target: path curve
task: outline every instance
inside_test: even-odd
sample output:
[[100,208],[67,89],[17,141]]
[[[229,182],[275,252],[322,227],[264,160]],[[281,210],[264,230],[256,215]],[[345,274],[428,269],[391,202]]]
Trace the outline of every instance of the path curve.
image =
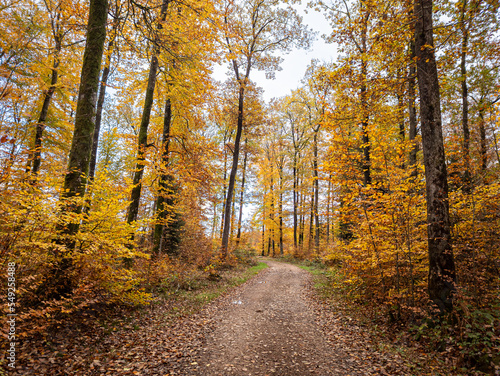
[[306,286],[310,279],[310,274],[294,265],[270,261],[266,261],[269,267],[242,287],[237,294],[233,294],[215,323],[213,332],[207,335],[206,343],[199,358],[196,375],[239,375],[281,375],[285,376],[322,375],[335,375],[340,373],[335,372],[335,356],[332,347],[328,344],[314,318],[314,312],[307,303],[306,294]]

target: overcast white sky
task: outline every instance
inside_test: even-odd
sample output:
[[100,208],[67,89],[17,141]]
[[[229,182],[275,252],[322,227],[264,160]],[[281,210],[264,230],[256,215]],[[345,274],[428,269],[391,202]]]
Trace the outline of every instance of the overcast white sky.
[[[305,5],[295,7],[301,11],[304,23],[311,29],[318,32],[316,39],[313,43],[310,50],[295,50],[287,55],[283,56],[284,60],[281,66],[283,70],[275,72],[275,79],[266,79],[264,72],[252,71],[250,78],[259,86],[264,89],[264,99],[267,101],[274,97],[280,97],[289,94],[291,90],[295,89],[300,86],[300,81],[303,77],[307,67],[313,58],[328,62],[333,61],[336,54],[334,45],[325,43],[321,35],[328,34],[331,28],[328,22],[322,14],[313,10],[309,9],[307,15],[304,11]],[[227,78],[226,74],[228,65],[223,65],[215,68],[213,77],[224,82]]]

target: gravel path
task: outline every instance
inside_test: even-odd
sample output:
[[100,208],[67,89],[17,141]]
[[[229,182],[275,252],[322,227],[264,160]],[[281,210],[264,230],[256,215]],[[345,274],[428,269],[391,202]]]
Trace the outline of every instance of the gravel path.
[[308,273],[293,265],[269,261],[265,262],[270,266],[236,293],[232,294],[213,326],[213,332],[209,334],[197,365],[197,375],[298,375],[329,375],[342,374],[334,372],[336,356],[315,321],[314,312],[306,302],[306,285],[310,277]]
[[[27,341],[19,349],[19,365],[13,375],[74,376],[267,376],[273,375],[290,376],[324,375],[345,376],[381,376],[450,375],[450,372],[437,372],[436,362],[429,363],[430,358],[423,352],[411,350],[403,343],[390,343],[370,333],[363,323],[342,314],[340,303],[319,298],[312,284],[311,274],[297,267],[286,263],[266,261],[269,267],[245,283],[207,305],[197,314],[179,317],[172,322],[172,306],[160,305],[124,320],[108,323],[112,327],[97,326],[91,331],[80,331],[68,326],[47,340],[35,342]],[[427,363],[433,365],[424,372],[419,369]]]

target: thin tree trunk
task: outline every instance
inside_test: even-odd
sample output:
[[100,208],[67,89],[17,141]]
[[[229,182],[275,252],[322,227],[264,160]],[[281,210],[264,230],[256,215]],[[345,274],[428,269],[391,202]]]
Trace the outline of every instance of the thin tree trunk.
[[222,239],[225,217],[224,218],[225,212],[225,201],[227,193],[227,158],[226,137],[227,133],[225,131],[223,140],[224,156],[223,187],[223,198],[222,209],[221,214],[222,212],[220,231],[220,238]]
[[482,105],[479,111],[479,118],[480,140],[480,144],[481,166],[481,170],[482,176],[484,176],[486,172],[488,159],[487,158],[487,150],[486,135],[486,131],[484,113],[484,108]]
[[[148,80],[145,97],[138,139],[137,160],[133,181],[133,186],[131,194],[131,202],[128,209],[127,216],[127,223],[131,223],[137,220],[142,187],[142,178],[144,170],[145,160],[145,154],[147,146],[147,140],[148,130],[154,97],[154,93],[156,82],[156,76],[158,68],[159,41],[159,37],[155,35],[154,46],[154,52],[151,59]],[[163,0],[160,17],[162,22],[165,21],[170,0]],[[157,28],[161,30],[161,22]]]
[[244,113],[243,115],[244,105],[245,88],[244,83],[240,82],[240,86],[238,98],[238,112],[237,131],[234,144],[232,168],[231,169],[228,186],[228,191],[225,203],[224,218],[225,218],[221,246],[222,259],[226,259],[228,252],[230,224],[230,220],[227,220],[230,216],[231,205],[232,201],[238,163],[240,149],[240,145],[243,129]]
[[245,179],[246,171],[248,155],[247,146],[246,148],[247,143],[247,139],[245,139],[244,148],[244,156],[242,174],[241,190],[240,195],[239,215],[238,220],[238,227],[237,232],[236,247],[238,247],[240,243],[241,237],[242,220],[243,206],[244,199]]
[[261,256],[265,256],[265,225],[263,221],[262,228],[262,243]]
[[[298,200],[298,207],[300,211],[299,214],[299,235],[298,233],[299,248],[301,251],[303,250],[304,238],[305,219],[304,212],[304,195],[300,189]],[[298,187],[301,187],[302,183],[299,175],[298,180]]]
[[229,243],[231,246],[232,247],[233,246],[234,238],[234,234],[235,226],[234,222],[235,220],[236,202],[237,188],[235,183],[235,186],[233,194],[234,199],[233,199],[231,211],[230,226],[230,239]]
[[280,254],[282,257],[284,253],[283,236],[283,164],[280,165],[279,176],[279,229],[279,242]]
[[164,113],[164,122],[162,138],[162,151],[159,181],[158,194],[156,204],[157,222],[155,225],[153,239],[153,253],[156,257],[165,252],[170,254],[175,253],[173,249],[165,249],[165,232],[166,222],[173,213],[174,198],[173,197],[173,177],[167,172],[170,156],[170,147],[172,112],[172,106],[171,99],[167,97]]
[[294,249],[295,254],[298,248],[298,198],[297,167],[297,151],[294,152],[293,171],[293,229]]
[[416,168],[417,160],[418,145],[416,141],[417,131],[417,123],[416,104],[415,106],[416,98],[416,83],[415,46],[413,38],[410,44],[411,53],[410,51],[411,59],[409,66],[408,93],[409,103],[408,101],[409,113],[409,138],[412,143],[409,158],[410,165],[412,169],[412,176],[416,176],[417,172]]
[[326,219],[326,245],[328,249],[330,242],[330,214],[331,194],[331,174],[330,174],[328,182],[327,200]]
[[[108,51],[104,68],[102,73],[100,86],[98,99],[97,104],[96,119],[96,123],[94,131],[92,148],[90,164],[89,169],[89,182],[92,182],[94,180],[96,164],[97,160],[97,154],[99,142],[100,131],[102,118],[102,114],[106,91],[107,85],[110,69],[113,50],[114,39],[108,43]],[[117,27],[113,26],[113,33]]]
[[314,202],[313,209],[315,220],[315,233],[314,237],[315,251],[318,252],[319,250],[320,233],[319,212],[319,184],[318,161],[318,133],[321,126],[318,125],[314,133],[313,154],[314,152],[313,167],[314,181],[313,185],[314,189]]
[[274,180],[273,161],[269,155],[269,162],[271,167],[270,190],[270,196],[271,200],[270,207],[270,212],[269,217],[271,225],[270,232],[270,240],[272,240],[268,243],[271,245],[273,258],[274,257],[275,257],[275,218],[274,191]]
[[[403,92],[403,88],[398,88],[397,98],[398,104],[399,129],[399,135],[401,143],[404,144],[406,135],[405,134],[405,127],[404,106],[403,95],[402,90]],[[405,155],[404,148],[402,148],[402,150],[400,154],[400,168],[405,170],[406,166]]]
[[460,54],[460,77],[462,92],[462,127],[464,140],[463,141],[463,155],[465,167],[464,176],[464,191],[469,192],[471,188],[470,157],[470,148],[469,111],[469,103],[467,81],[467,47],[469,39],[469,33],[468,29],[465,25],[465,16],[467,4],[467,0],[463,0],[461,17],[462,43],[462,50]]
[[211,239],[214,240],[217,226],[217,202],[218,201],[214,200],[213,213],[212,231],[211,235]]
[[417,70],[420,98],[421,123],[426,183],[429,267],[428,291],[430,297],[441,313],[452,309],[453,304],[452,300],[455,290],[455,269],[453,253],[451,246],[449,212],[447,174],[443,142],[441,118],[439,84],[434,49],[432,14],[433,0],[416,0],[415,7],[416,20],[415,37],[417,61]]
[[53,62],[50,85],[48,89],[44,94],[44,98],[38,121],[36,125],[34,145],[33,149],[30,151],[26,168],[26,172],[31,174],[32,177],[36,177],[39,173],[41,162],[41,152],[43,136],[43,133],[46,126],[46,122],[48,115],[48,110],[56,88],[58,79],[58,68],[60,64],[59,56],[62,46],[62,38],[59,34],[54,35],[55,41],[54,57]]
[[[368,127],[369,116],[367,94],[367,62],[365,58],[367,53],[367,34],[369,13],[366,12],[363,17],[363,22],[361,40],[361,84],[360,92],[361,106],[361,117],[362,139],[363,161],[362,167],[363,171],[363,182],[364,186],[368,186],[372,182],[371,176],[370,149],[370,145]],[[363,8],[364,6],[364,2],[362,2]]]
[[465,168],[464,175],[464,191],[469,192],[471,188],[470,157],[470,134],[468,118],[468,110],[469,106],[468,101],[467,70],[466,63],[468,43],[468,29],[465,24],[465,16],[467,4],[467,0],[463,0],[461,15],[461,29],[462,33],[461,54],[460,68],[461,76],[462,104],[462,117],[463,139],[463,156]]
[[311,193],[310,202],[310,210],[309,223],[308,250],[309,254],[311,252],[313,248],[314,234],[314,219],[315,215],[314,210],[314,199],[315,195],[314,184],[313,182]]

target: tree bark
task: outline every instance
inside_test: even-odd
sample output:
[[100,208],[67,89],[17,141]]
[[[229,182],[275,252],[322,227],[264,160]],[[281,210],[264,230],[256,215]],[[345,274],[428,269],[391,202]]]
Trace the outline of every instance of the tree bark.
[[463,0],[461,15],[461,29],[462,33],[461,54],[460,68],[461,78],[462,104],[462,117],[463,139],[463,156],[465,168],[464,175],[464,191],[469,192],[471,188],[470,157],[470,134],[468,118],[468,110],[469,106],[468,99],[467,71],[466,62],[469,32],[465,24],[465,19],[467,3],[467,0]]
[[[137,161],[133,181],[133,186],[131,194],[131,201],[127,213],[127,223],[131,223],[137,220],[142,186],[142,178],[144,170],[148,130],[153,102],[156,82],[156,76],[158,68],[159,38],[157,35],[154,41],[154,51],[151,59],[147,86],[138,138]],[[160,17],[162,22],[165,21],[170,0],[163,0]],[[157,29],[161,29],[161,24],[159,24]]]
[[480,144],[481,166],[481,170],[483,178],[486,172],[488,159],[487,156],[487,150],[486,133],[484,109],[484,106],[481,102],[481,106],[479,110],[479,117],[480,139]]
[[434,51],[432,12],[433,0],[416,0],[415,5],[416,24],[415,33],[418,85],[419,83],[422,138],[426,181],[429,269],[428,291],[431,301],[433,301],[440,313],[451,310],[453,305],[453,297],[455,290],[455,269],[453,253],[450,241],[450,230],[447,173],[443,143],[438,75]]
[[[75,117],[75,125],[71,147],[69,155],[68,171],[65,178],[62,198],[83,197],[86,186],[86,177],[88,173],[95,124],[96,104],[100,71],[106,34],[106,28],[108,0],[91,0],[87,32],[87,41],[84,54],[77,106]],[[80,224],[69,224],[65,232],[67,234],[75,234],[78,230]],[[70,205],[71,207],[62,211],[81,212],[81,205]]]
[[[173,212],[173,206],[175,202],[173,195],[173,177],[167,171],[170,155],[170,143],[171,131],[172,109],[171,99],[169,97],[166,101],[164,113],[164,122],[162,138],[161,172],[159,178],[159,185],[156,203],[157,222],[155,225],[153,239],[153,253],[156,257],[165,252],[166,245],[165,234],[166,221],[169,220]],[[171,254],[175,253],[173,249],[166,248],[166,253]]]
[[328,249],[330,242],[330,226],[331,228],[330,219],[330,214],[331,194],[331,173],[328,180],[328,182],[327,201],[326,216],[326,245]]
[[226,183],[227,177],[227,158],[226,137],[226,133],[225,131],[223,140],[224,156],[224,163],[223,184],[223,195],[222,212],[221,210],[222,216],[221,220],[220,233],[220,238],[222,239],[225,217],[225,201],[227,189]]
[[39,173],[41,162],[41,152],[43,136],[43,133],[46,126],[46,119],[47,121],[49,107],[55,91],[58,79],[58,68],[60,64],[59,56],[62,46],[62,36],[56,33],[54,36],[55,42],[54,56],[52,69],[50,86],[44,94],[44,98],[38,121],[36,125],[34,145],[32,150],[30,151],[26,168],[26,172],[31,174],[32,177],[36,177]]
[[262,205],[263,210],[262,215],[262,249],[261,256],[265,256],[265,224],[266,214],[265,210],[266,204],[266,192],[264,192],[263,197],[263,207]]
[[224,218],[225,218],[224,223],[221,246],[221,254],[223,259],[226,259],[228,252],[230,225],[230,212],[234,189],[240,149],[241,138],[243,130],[244,114],[243,112],[244,108],[245,85],[248,77],[248,73],[242,83],[239,79],[238,81],[240,85],[238,99],[238,112],[237,129],[234,146],[232,166],[229,179],[227,195],[225,203]]
[[269,160],[271,167],[270,191],[271,200],[270,209],[270,214],[269,216],[271,225],[270,232],[270,244],[272,247],[272,256],[275,257],[275,217],[274,190],[274,183],[273,176],[274,178],[273,166],[273,162],[271,157],[270,156]]
[[65,177],[61,199],[62,203],[59,221],[57,228],[60,237],[56,238],[56,243],[66,245],[68,252],[62,252],[58,249],[54,250],[55,255],[60,257],[46,275],[44,280],[37,290],[37,295],[49,299],[55,299],[72,294],[74,283],[69,272],[73,265],[73,261],[70,253],[76,243],[71,237],[79,231],[79,223],[65,223],[65,214],[72,213],[81,214],[82,205],[68,199],[83,197],[86,187],[86,177],[88,172],[95,120],[95,108],[96,104],[100,70],[106,34],[106,28],[108,0],[91,0],[88,19],[86,43],[83,60],[73,135],[69,156],[68,170]]
[[298,190],[297,177],[297,151],[294,152],[293,169],[293,230],[294,248],[294,252],[297,252],[298,246],[298,193],[297,188]]
[[313,163],[314,185],[314,205],[315,227],[315,233],[314,237],[315,251],[318,252],[319,250],[320,234],[319,211],[319,184],[318,161],[318,135],[320,127],[319,125],[315,128],[314,137],[313,149],[314,155]]
[[284,253],[283,234],[283,163],[281,163],[279,167],[279,242],[280,254],[282,257]]
[[315,195],[315,188],[314,183],[313,181],[310,199],[310,209],[309,224],[308,245],[308,250],[309,254],[311,252],[313,248],[314,236],[314,219],[315,215],[314,211]]
[[[369,116],[367,94],[367,60],[366,62],[367,46],[368,22],[370,15],[365,9],[365,13],[363,16],[363,20],[361,40],[361,86],[360,90],[361,110],[362,145],[363,155],[363,161],[362,165],[363,175],[363,183],[365,187],[372,183],[371,175],[370,150],[370,145],[368,127]],[[363,9],[364,7],[364,1],[362,1]]]
[[246,147],[247,143],[247,139],[245,139],[244,148],[244,156],[242,172],[242,177],[240,197],[239,213],[237,229],[236,245],[236,249],[239,246],[241,238],[242,217],[243,209],[245,182],[246,168],[247,166],[248,152]]
[[409,65],[408,93],[409,121],[409,140],[413,142],[410,150],[409,161],[410,165],[412,169],[412,175],[416,176],[417,172],[416,168],[418,148],[418,145],[416,141],[417,131],[417,123],[416,104],[415,106],[416,98],[416,79],[415,81],[416,76],[415,53],[415,43],[413,39],[410,44],[410,50],[411,61]]
[[[99,93],[97,104],[96,117],[96,122],[94,131],[92,148],[90,164],[89,169],[89,182],[93,182],[95,175],[95,171],[97,159],[97,153],[98,149],[103,107],[104,103],[107,85],[110,69],[113,50],[114,39],[108,43],[108,51],[104,68],[102,72]],[[112,31],[115,32],[116,26],[116,21]]]

